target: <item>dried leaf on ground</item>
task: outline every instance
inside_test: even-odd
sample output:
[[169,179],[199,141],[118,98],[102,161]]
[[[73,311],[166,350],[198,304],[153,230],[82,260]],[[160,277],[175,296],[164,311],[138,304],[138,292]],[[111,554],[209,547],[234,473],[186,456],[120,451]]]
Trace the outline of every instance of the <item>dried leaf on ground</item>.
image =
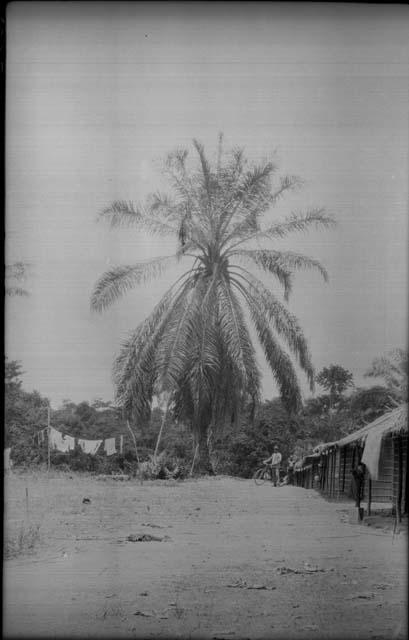
[[149,617],[153,617],[154,613],[153,612],[149,612],[137,610],[132,614],[136,616]]
[[231,588],[238,588],[260,590],[273,590],[277,588],[274,586],[269,586],[262,584],[255,584],[249,585],[245,580],[241,579],[240,578],[237,582],[228,584],[224,586]]
[[310,574],[320,572],[325,572],[328,570],[320,568],[316,566],[309,565],[308,563],[305,563],[304,568],[302,569],[293,568],[284,566],[285,567],[277,567],[276,570],[280,575],[291,574],[289,573],[300,574]]
[[151,535],[152,534],[130,534],[127,538],[128,541],[133,542],[157,541],[161,541],[164,539],[163,538]]

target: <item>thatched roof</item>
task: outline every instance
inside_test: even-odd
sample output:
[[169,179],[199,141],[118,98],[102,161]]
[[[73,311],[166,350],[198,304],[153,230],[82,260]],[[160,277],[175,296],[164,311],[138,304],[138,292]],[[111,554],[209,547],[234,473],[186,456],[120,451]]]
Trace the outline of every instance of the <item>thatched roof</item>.
[[382,437],[390,433],[394,433],[408,430],[408,404],[406,403],[397,408],[381,416],[371,423],[337,441],[318,445],[314,451],[317,451],[319,446],[319,453],[334,447],[343,447],[354,442],[365,442],[367,434],[376,430]]

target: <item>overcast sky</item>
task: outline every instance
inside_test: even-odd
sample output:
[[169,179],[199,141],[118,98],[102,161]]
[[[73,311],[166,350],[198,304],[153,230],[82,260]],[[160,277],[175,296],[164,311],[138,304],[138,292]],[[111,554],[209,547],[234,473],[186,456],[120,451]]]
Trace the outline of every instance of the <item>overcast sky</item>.
[[[323,206],[339,220],[336,230],[290,237],[280,245],[316,257],[324,263],[331,277],[327,285],[314,272],[299,275],[289,306],[303,325],[317,370],[334,362],[352,370],[357,385],[368,384],[363,375],[373,358],[394,348],[406,346],[408,287],[408,213],[409,11],[407,6],[252,3],[165,4],[121,3],[14,3],[8,6],[7,30],[6,259],[29,261],[32,265],[26,284],[31,296],[6,300],[6,354],[23,362],[25,388],[36,388],[57,406],[65,397],[75,401],[112,398],[111,366],[123,335],[145,317],[177,272],[170,270],[162,280],[136,290],[103,315],[90,314],[89,300],[94,281],[107,267],[173,252],[176,240],[158,241],[135,232],[111,231],[95,219],[100,208],[115,199],[140,200],[164,181],[157,168],[162,157],[176,146],[190,145],[194,136],[202,141],[211,156],[215,154],[218,132],[223,131],[226,146],[244,145],[248,156],[256,160],[273,154],[283,173],[299,174],[306,182],[304,189],[281,202],[270,216],[284,216],[294,209]],[[259,351],[264,397],[271,398],[278,393]]]

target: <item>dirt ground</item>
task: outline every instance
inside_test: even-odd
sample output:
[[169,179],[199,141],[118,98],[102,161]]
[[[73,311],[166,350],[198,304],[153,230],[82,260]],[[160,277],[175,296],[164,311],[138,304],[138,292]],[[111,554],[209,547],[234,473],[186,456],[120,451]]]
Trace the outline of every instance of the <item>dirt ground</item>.
[[[184,638],[238,639],[275,638],[342,638],[403,639],[407,635],[407,535],[347,522],[347,511],[352,504],[328,503],[314,491],[290,486],[275,488],[268,484],[258,487],[252,481],[221,477],[175,482],[119,482],[80,476],[12,473],[5,480],[5,539],[18,539],[18,532],[40,524],[35,549],[6,560],[3,566],[3,637]],[[128,542],[127,536],[147,534],[163,540]]]

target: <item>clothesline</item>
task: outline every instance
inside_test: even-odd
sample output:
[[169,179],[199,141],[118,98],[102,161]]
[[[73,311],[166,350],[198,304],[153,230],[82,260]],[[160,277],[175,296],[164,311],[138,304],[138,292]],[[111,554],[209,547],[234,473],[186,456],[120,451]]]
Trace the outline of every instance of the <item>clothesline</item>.
[[[75,445],[76,441],[84,453],[95,455],[104,441],[104,450],[107,456],[117,453],[116,444],[116,438],[112,437],[104,439],[91,440],[82,438],[78,438],[68,435],[64,435],[53,427],[48,426],[34,433],[33,440],[37,436],[39,446],[45,439],[45,432],[47,432],[49,444],[51,449],[55,449],[62,452],[68,452],[75,449]],[[119,453],[123,454],[123,435],[119,435]]]

